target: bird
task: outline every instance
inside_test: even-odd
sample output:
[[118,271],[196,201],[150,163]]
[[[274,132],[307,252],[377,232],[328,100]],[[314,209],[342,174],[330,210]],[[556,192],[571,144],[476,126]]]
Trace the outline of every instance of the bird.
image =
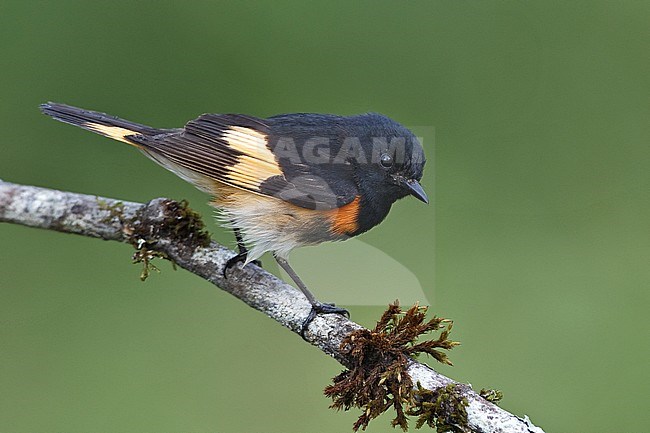
[[333,304],[318,301],[290,265],[287,257],[294,248],[330,241],[340,241],[362,234],[383,221],[396,201],[410,195],[425,203],[430,202],[420,182],[426,160],[422,145],[412,131],[386,116],[374,112],[349,116],[309,113],[293,113],[261,118],[243,114],[204,114],[186,123],[183,128],[159,129],[98,112],[58,103],[48,102],[40,106],[41,111],[55,119],[136,147],[149,158],[211,196],[210,204],[218,210],[218,222],[234,232],[239,253],[229,259],[223,271],[225,278],[236,264],[259,263],[258,258],[270,251],[278,264],[291,278],[311,304],[311,310],[301,329],[302,337],[310,322],[319,314],[342,314],[349,317],[348,311]]

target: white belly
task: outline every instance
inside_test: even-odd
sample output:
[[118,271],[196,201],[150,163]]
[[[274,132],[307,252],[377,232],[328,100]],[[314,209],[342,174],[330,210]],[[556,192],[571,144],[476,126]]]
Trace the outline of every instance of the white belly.
[[253,261],[269,251],[282,258],[286,258],[291,250],[297,247],[308,245],[313,245],[326,241],[343,239],[343,236],[332,233],[331,228],[331,216],[327,213],[302,208],[276,198],[235,190],[217,199],[211,204],[219,209],[219,219],[223,226],[240,229],[245,244],[249,247],[246,263]]

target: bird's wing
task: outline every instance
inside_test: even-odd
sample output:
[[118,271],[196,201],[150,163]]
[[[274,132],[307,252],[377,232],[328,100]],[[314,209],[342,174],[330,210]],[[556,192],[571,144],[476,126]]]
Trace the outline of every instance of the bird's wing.
[[210,179],[255,193],[279,198],[303,208],[328,210],[341,207],[353,201],[358,193],[349,167],[329,167],[323,164],[311,164],[275,154],[277,142],[270,143],[271,129],[264,120],[245,115],[231,114],[205,114],[186,124],[184,128],[153,136],[141,135],[129,136],[129,140],[136,144],[152,159],[204,190],[210,191]]

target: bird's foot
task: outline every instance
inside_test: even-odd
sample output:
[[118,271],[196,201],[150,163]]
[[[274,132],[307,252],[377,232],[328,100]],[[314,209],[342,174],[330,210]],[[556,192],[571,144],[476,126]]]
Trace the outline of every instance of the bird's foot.
[[305,338],[305,333],[310,323],[320,314],[339,314],[349,318],[350,314],[348,310],[340,307],[336,307],[333,303],[322,303],[318,302],[320,303],[313,304],[311,310],[309,314],[303,323],[301,329],[300,334],[304,340]]
[[[226,263],[223,270],[223,274],[224,278],[228,278],[227,272],[238,263],[242,263],[246,261],[247,257],[247,252],[243,252],[236,255],[229,259]],[[259,267],[263,267],[260,260],[255,260],[251,262]]]

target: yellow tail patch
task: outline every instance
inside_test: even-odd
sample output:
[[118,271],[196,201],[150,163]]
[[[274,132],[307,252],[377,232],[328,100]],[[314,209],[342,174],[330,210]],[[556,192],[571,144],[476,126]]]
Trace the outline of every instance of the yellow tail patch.
[[82,126],[92,131],[110,138],[129,144],[133,145],[135,144],[129,141],[124,137],[138,134],[137,132],[124,128],[113,126],[108,126],[96,123],[87,122]]

